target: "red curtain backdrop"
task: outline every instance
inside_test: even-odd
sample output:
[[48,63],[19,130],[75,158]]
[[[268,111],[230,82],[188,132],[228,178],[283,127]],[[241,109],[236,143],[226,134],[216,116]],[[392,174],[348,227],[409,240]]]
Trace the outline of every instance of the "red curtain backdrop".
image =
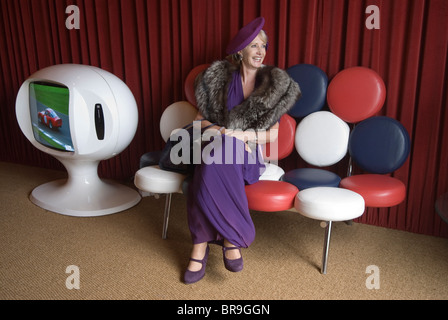
[[[448,226],[437,215],[434,204],[437,197],[448,191],[448,127],[447,94],[448,1],[442,0],[148,0],[1,0],[0,5],[0,133],[1,153],[0,160],[48,168],[63,168],[56,160],[32,147],[20,131],[15,118],[15,97],[22,82],[33,72],[53,64],[74,63],[97,66],[113,73],[125,81],[135,96],[139,110],[139,121],[136,135],[129,147],[116,157],[101,163],[99,173],[103,178],[130,179],[138,168],[139,158],[144,152],[161,148],[163,144],[159,131],[159,119],[164,109],[173,102],[185,99],[183,84],[188,72],[195,66],[223,58],[226,45],[239,28],[259,15],[266,18],[265,29],[269,37],[269,50],[266,62],[285,69],[299,63],[310,63],[318,66],[326,72],[330,80],[340,71],[347,67],[362,66],[372,68],[381,75],[387,85],[387,99],[381,114],[393,117],[403,123],[412,138],[412,149],[408,161],[394,175],[407,184],[408,198],[397,207],[384,209],[369,208],[358,222],[430,235],[448,237]],[[67,29],[65,23],[70,14],[65,12],[68,5],[76,5],[80,12],[80,29]],[[370,15],[365,9],[370,5],[376,5],[380,13],[380,29],[367,29],[364,22]],[[294,153],[284,164],[289,169],[305,164]],[[347,165],[343,163],[334,169],[344,172]]]

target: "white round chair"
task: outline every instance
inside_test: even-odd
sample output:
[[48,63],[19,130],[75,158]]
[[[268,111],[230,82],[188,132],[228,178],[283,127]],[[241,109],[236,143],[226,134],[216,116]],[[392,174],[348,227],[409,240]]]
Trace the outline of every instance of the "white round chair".
[[[383,80],[376,71],[363,67],[352,67],[341,71],[332,79],[327,91],[327,102],[331,112],[345,122],[357,125],[348,138],[352,141],[354,131],[359,127],[357,123],[378,113],[383,106],[386,95],[386,88]],[[359,217],[364,213],[368,200],[359,189],[351,188],[345,188],[344,184],[339,178],[338,185],[328,186],[310,185],[310,189],[301,188],[295,200],[295,209],[303,215],[310,218],[327,222],[321,272],[326,275],[331,230],[333,221],[349,221]],[[312,154],[317,145],[313,143],[301,149],[304,154]],[[349,149],[349,142],[343,133],[343,149],[344,155]],[[310,140],[313,135],[320,135],[319,130],[313,133],[312,128],[308,128],[308,136]],[[319,120],[321,124],[321,130],[326,131],[330,128],[329,124]],[[390,142],[391,136],[386,134],[381,140]],[[372,136],[376,137],[384,128],[380,130],[373,130]],[[336,140],[330,144],[336,146],[341,144]],[[292,180],[299,181],[298,176],[292,176]],[[351,159],[349,159],[349,176],[351,169]],[[335,156],[339,152],[331,151]],[[303,133],[298,130],[298,136]],[[302,142],[309,139],[305,138]]]
[[301,214],[306,217],[326,222],[326,227],[322,262],[321,273],[326,275],[327,271],[327,264],[332,224],[333,221],[348,221],[357,218],[363,214],[365,210],[365,203],[363,197],[357,193],[347,189],[332,187],[314,187],[300,191],[295,198],[294,208]]
[[319,111],[310,114],[302,119],[297,128],[295,139],[295,146],[298,153],[306,162],[318,168],[300,168],[288,172],[283,176],[282,180],[293,184],[300,190],[295,198],[294,209],[306,217],[326,222],[326,228],[321,272],[326,275],[331,230],[333,221],[349,221],[362,215],[365,209],[364,200],[359,194],[339,187],[341,179],[338,175],[324,168],[337,163],[344,158],[347,153],[350,130],[348,124],[331,112],[325,111]]
[[[182,193],[182,184],[187,176],[179,173],[163,170],[156,164],[141,168],[137,171],[134,178],[134,185],[142,192],[142,196],[146,193],[158,195],[161,194],[166,194],[166,198],[164,216],[164,221],[162,234],[162,238],[166,240],[172,193]],[[162,137],[164,141],[168,140],[171,132],[176,129],[181,128],[193,121],[197,113],[197,109],[193,105],[186,101],[180,101],[172,104],[166,108],[161,117],[160,122],[160,129]],[[158,163],[156,154],[154,162]],[[147,158],[151,158],[150,154]]]

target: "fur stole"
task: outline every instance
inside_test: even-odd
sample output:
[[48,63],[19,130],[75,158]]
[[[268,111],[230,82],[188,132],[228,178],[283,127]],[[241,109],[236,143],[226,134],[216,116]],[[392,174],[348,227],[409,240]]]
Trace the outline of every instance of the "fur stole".
[[285,71],[275,67],[269,66],[262,67],[257,71],[256,80],[257,86],[251,95],[239,105],[234,107],[230,112],[227,109],[227,104],[228,88],[234,71],[238,70],[238,67],[225,60],[215,62],[195,79],[195,93],[198,109],[206,119],[219,125],[231,129],[240,129],[244,130],[251,129],[268,129],[278,121],[283,114],[287,113],[301,96],[301,92],[299,86]]

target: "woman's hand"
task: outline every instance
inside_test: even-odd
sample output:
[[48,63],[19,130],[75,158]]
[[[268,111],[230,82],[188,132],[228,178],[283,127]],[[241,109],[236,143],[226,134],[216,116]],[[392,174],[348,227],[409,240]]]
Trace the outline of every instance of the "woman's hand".
[[244,142],[254,142],[260,144],[264,144],[268,143],[273,142],[278,139],[278,135],[279,123],[277,123],[268,130],[247,130],[243,131],[241,130],[225,129],[224,133],[229,136],[231,136],[243,141]]
[[[216,125],[209,128],[214,133],[210,135],[215,135],[220,133],[240,140],[246,143],[253,142],[259,144],[265,144],[276,141],[278,137],[279,124],[278,122],[267,130],[241,130],[229,129]],[[203,120],[201,126],[201,127],[205,127],[211,125],[211,122],[207,120]],[[196,116],[195,120],[202,120],[203,118],[202,114],[199,111]],[[246,150],[251,150],[246,145]]]

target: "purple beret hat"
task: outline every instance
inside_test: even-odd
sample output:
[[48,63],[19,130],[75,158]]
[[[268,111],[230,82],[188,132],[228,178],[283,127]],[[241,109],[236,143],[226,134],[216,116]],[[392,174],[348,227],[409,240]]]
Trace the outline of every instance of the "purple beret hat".
[[234,54],[243,49],[249,44],[250,44],[253,39],[255,39],[264,26],[265,20],[263,17],[258,17],[242,28],[230,42],[227,47],[226,52],[228,54]]

